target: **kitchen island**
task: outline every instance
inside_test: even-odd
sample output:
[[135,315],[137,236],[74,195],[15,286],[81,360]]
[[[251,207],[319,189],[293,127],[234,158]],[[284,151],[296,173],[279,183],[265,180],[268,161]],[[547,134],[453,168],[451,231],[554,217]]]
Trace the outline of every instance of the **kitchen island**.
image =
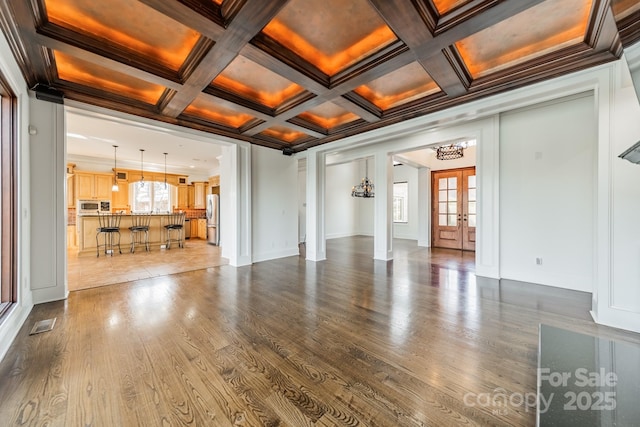
[[[96,254],[96,231],[99,226],[99,218],[97,214],[95,215],[86,215],[78,216],[76,222],[78,242],[78,254],[91,253]],[[169,214],[152,214],[150,223],[149,234],[149,241],[151,250],[158,250],[160,246],[165,244],[166,237],[164,227],[168,222]],[[120,243],[123,254],[128,253],[130,249],[131,237],[129,228],[132,224],[131,215],[123,213],[120,224],[120,231],[121,239]],[[136,252],[141,251],[145,251],[144,245],[136,245]],[[171,248],[178,248],[178,245],[172,243]],[[100,236],[101,243],[104,236]]]

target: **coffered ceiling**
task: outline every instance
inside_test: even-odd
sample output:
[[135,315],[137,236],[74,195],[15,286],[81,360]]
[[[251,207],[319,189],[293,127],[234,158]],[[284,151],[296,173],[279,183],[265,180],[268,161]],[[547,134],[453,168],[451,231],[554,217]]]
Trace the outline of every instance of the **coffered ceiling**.
[[1,25],[30,88],[40,84],[63,93],[65,98],[172,123],[273,148],[294,152],[521,86],[620,58],[624,47],[640,39],[640,2],[629,0],[277,0],[266,1],[220,0],[0,0]]

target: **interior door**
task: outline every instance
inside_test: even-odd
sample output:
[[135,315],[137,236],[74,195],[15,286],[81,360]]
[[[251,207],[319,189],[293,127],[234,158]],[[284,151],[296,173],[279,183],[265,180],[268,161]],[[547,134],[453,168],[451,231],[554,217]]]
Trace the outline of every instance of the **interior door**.
[[436,247],[456,249],[475,250],[476,204],[476,181],[475,168],[467,168],[432,172],[432,204],[433,208],[432,229],[432,245]]

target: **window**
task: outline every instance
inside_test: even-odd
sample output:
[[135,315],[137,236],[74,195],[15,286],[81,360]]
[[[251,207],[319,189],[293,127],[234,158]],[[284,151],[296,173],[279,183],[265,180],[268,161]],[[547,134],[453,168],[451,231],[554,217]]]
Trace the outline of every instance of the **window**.
[[16,249],[17,245],[16,232],[17,228],[16,199],[17,190],[15,172],[16,174],[17,132],[16,114],[17,106],[16,99],[2,75],[0,75],[0,185],[2,189],[0,197],[0,253],[1,273],[0,296],[0,316],[5,313],[12,304],[17,302],[16,271]]
[[132,190],[132,212],[155,212],[159,213],[166,212],[170,212],[171,202],[172,185],[166,185],[166,188],[164,182],[145,182],[143,186],[140,186],[140,183],[135,183],[131,184]]
[[408,223],[408,182],[399,182],[393,184],[393,222],[400,223]]

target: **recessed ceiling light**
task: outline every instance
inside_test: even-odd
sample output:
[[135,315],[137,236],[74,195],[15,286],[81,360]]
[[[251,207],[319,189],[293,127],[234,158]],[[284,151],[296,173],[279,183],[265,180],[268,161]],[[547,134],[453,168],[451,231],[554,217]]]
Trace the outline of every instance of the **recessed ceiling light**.
[[195,168],[195,166],[193,165],[188,166],[191,168]]

